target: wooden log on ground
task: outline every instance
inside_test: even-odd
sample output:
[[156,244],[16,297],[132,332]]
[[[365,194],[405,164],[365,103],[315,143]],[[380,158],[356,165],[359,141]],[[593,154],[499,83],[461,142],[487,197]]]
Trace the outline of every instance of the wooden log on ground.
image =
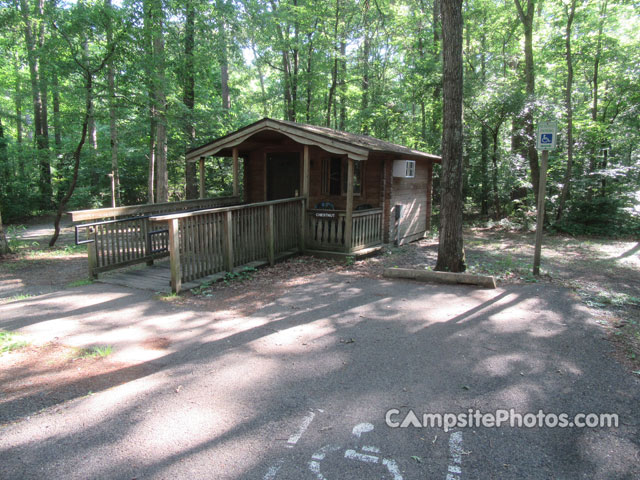
[[464,273],[458,273],[434,271],[421,269],[395,268],[388,268],[384,270],[383,276],[389,278],[400,278],[431,282],[453,284],[464,284],[477,285],[488,288],[497,288],[494,276],[477,275]]

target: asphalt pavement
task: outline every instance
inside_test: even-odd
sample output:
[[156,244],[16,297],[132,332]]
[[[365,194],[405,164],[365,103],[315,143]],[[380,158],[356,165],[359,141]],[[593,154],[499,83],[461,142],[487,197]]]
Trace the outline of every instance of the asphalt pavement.
[[[162,334],[176,339],[169,352],[143,360],[149,367],[132,381],[16,419],[0,428],[0,479],[263,479],[267,480],[424,479],[640,479],[640,380],[612,359],[612,347],[596,317],[571,291],[546,284],[512,285],[491,290],[364,278],[334,273],[320,276],[316,282],[295,288],[248,318],[239,318],[164,303],[138,290],[93,284],[0,307],[0,328],[14,327],[45,339],[52,326],[64,336],[109,335],[116,350],[138,336]],[[424,415],[482,415],[511,410],[526,423],[543,410],[543,426],[429,426]],[[576,414],[617,414],[618,427],[552,428],[554,415],[577,421]]]

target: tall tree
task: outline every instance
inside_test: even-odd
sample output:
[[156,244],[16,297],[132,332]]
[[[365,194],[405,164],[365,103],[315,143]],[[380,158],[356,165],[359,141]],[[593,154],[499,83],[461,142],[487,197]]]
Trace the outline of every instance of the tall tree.
[[0,207],[0,256],[10,253],[10,249],[9,246],[4,229],[2,221],[2,210]]
[[571,0],[570,5],[564,5],[567,20],[565,32],[565,50],[567,69],[567,75],[565,95],[565,101],[567,120],[567,163],[563,183],[556,214],[556,220],[560,221],[563,215],[565,204],[569,194],[572,175],[574,143],[573,138],[573,105],[572,101],[573,79],[573,62],[571,44],[572,28],[576,7],[576,0]]
[[[183,102],[187,111],[185,116],[184,127],[184,131],[186,139],[186,149],[191,148],[196,138],[196,133],[193,115],[195,104],[195,73],[194,69],[195,25],[195,21],[196,13],[194,4],[194,0],[186,0],[185,7],[185,26],[184,49],[183,92]],[[194,162],[186,162],[185,167],[186,199],[194,199],[198,197],[198,188],[196,178],[196,166]]]
[[[114,198],[112,198],[112,206],[116,206],[120,204],[120,189],[119,166],[119,158],[118,160],[119,151],[117,121],[116,96],[115,79],[115,67],[114,60],[111,56],[107,63],[107,77],[109,120],[111,164],[111,172],[114,194]],[[115,11],[112,6],[111,0],[104,0],[106,19],[106,39],[109,46],[114,42],[113,35],[113,24]]]
[[26,50],[30,73],[33,105],[33,112],[36,146],[38,153],[40,205],[44,210],[52,207],[52,190],[47,109],[47,82],[44,70],[43,51],[45,40],[44,0],[36,0],[33,8],[31,9],[27,0],[20,0],[20,10],[22,16]]
[[531,178],[535,197],[537,202],[538,195],[539,175],[539,163],[535,140],[534,110],[533,108],[535,100],[535,70],[533,52],[533,27],[535,11],[535,0],[526,0],[526,12],[523,6],[524,0],[514,0],[517,8],[518,14],[524,29],[525,78],[527,99],[525,106],[524,119],[528,161],[530,166]]
[[439,246],[436,267],[438,271],[462,272],[466,270],[466,265],[463,241],[462,218],[463,153],[462,149],[463,141],[462,111],[463,99],[463,72],[462,49],[463,31],[462,0],[442,0],[443,70],[443,128],[442,151],[441,203]]
[[166,87],[165,56],[164,23],[164,13],[162,0],[154,0],[152,9],[154,22],[153,37],[153,51],[155,74],[155,78],[154,95],[156,103],[157,114],[156,135],[156,200],[161,203],[167,202],[169,198],[168,185],[167,144],[167,110]]

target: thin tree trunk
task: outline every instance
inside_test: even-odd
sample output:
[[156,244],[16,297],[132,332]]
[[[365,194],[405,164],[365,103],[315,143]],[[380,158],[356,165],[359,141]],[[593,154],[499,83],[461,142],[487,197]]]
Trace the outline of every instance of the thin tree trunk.
[[17,57],[14,61],[15,87],[15,95],[16,125],[16,141],[19,147],[18,160],[18,167],[20,178],[24,178],[25,174],[24,163],[24,158],[22,154],[23,132],[23,123],[22,100],[22,87],[20,73],[20,68]]
[[572,0],[570,7],[567,11],[567,22],[565,34],[566,61],[567,65],[567,82],[565,94],[565,98],[567,117],[567,163],[561,192],[556,215],[556,220],[560,221],[563,215],[566,201],[569,195],[572,174],[573,160],[573,116],[572,99],[573,69],[571,43],[572,27],[576,6],[576,0]]
[[[88,122],[88,135],[90,144],[95,156],[98,149],[97,130],[95,116],[95,109],[93,101],[93,97],[91,97],[90,100],[91,101],[90,106]],[[89,59],[89,47],[86,35],[83,42],[83,48],[85,53],[85,57]],[[99,180],[100,179],[95,178],[96,186]]]
[[227,43],[224,10],[224,2],[220,1],[218,3],[218,8],[220,17],[218,23],[218,44],[220,57],[219,57],[221,80],[221,93],[222,107],[225,113],[228,114],[230,107],[230,97],[228,67]]
[[499,198],[498,183],[498,136],[500,127],[498,126],[495,132],[493,132],[492,166],[493,164],[492,177],[493,200],[494,206],[494,219],[497,220],[501,218],[501,207]]
[[55,152],[57,156],[61,153],[62,147],[61,133],[60,102],[60,97],[58,75],[54,72],[52,72],[52,81],[53,113],[54,137]]
[[489,185],[488,170],[488,130],[484,123],[481,127],[481,200],[481,215],[485,216],[488,215]]
[[[113,59],[110,59],[107,64],[108,102],[109,107],[111,163],[112,169],[111,173],[115,194],[115,198],[112,199],[112,206],[120,205],[121,202],[120,197],[119,163],[118,154],[119,156],[119,149],[117,123],[116,98],[115,79],[115,69]],[[113,43],[112,8],[111,0],[105,0],[105,7],[108,15],[106,32],[107,38],[107,42],[110,46]]]
[[1,205],[0,208],[0,256],[10,253],[11,253],[2,222],[2,218]]
[[[186,139],[186,150],[192,147],[195,141],[196,133],[193,115],[195,104],[195,86],[194,63],[195,31],[195,9],[193,4],[193,0],[187,0],[185,7],[185,41],[184,45],[185,51],[184,81],[183,92],[183,102],[188,112],[185,119],[184,127],[184,131]],[[186,161],[185,167],[186,199],[193,199],[198,198],[198,187],[196,177],[196,163]]]
[[155,92],[156,74],[155,57],[153,53],[153,43],[155,26],[152,0],[144,0],[143,8],[144,10],[144,32],[143,36],[144,40],[146,57],[145,70],[149,102],[149,116],[148,165],[148,203],[155,203],[155,176],[156,154],[156,146],[157,114]]
[[[600,8],[599,17],[598,32],[592,79],[592,94],[593,98],[591,111],[591,115],[593,126],[597,125],[598,120],[599,98],[599,68],[602,51],[602,38],[607,9],[608,7],[608,0],[604,0]],[[593,148],[589,163],[589,173],[593,173],[596,169],[597,165],[597,151],[600,145],[596,144]],[[588,189],[591,193],[591,188]]]
[[527,104],[524,117],[526,137],[527,155],[531,173],[531,178],[535,197],[537,202],[538,195],[539,173],[539,164],[535,141],[535,131],[533,109],[533,105],[535,98],[535,74],[533,52],[533,23],[535,11],[535,0],[527,0],[527,11],[525,12],[521,4],[521,0],[515,0],[519,16],[524,28],[525,79],[526,85]]
[[462,150],[463,140],[462,115],[463,93],[463,76],[462,47],[463,33],[462,0],[442,0],[443,48],[443,129],[442,152],[441,203],[439,246],[436,271],[462,272],[466,270],[466,266],[462,232],[462,214],[463,154]]
[[340,103],[339,118],[338,129],[344,132],[346,124],[346,111],[347,103],[346,80],[347,65],[346,56],[346,42],[341,41],[340,48],[340,59],[339,66],[340,64],[338,86],[340,94]]
[[46,83],[44,77],[41,58],[39,52],[44,43],[44,0],[37,0],[37,5],[34,11],[34,18],[31,17],[27,0],[20,0],[20,9],[24,24],[25,41],[30,74],[33,105],[35,138],[38,154],[40,206],[44,209],[49,209],[52,204],[52,195],[51,172],[49,153],[48,124],[46,102]]
[[58,205],[56,217],[54,223],[54,233],[49,242],[50,247],[54,246],[59,236],[60,230],[60,221],[65,208],[75,189],[77,183],[79,168],[81,152],[87,136],[89,120],[93,97],[92,88],[92,84],[93,80],[91,71],[85,71],[85,112],[81,132],[81,137],[77,146],[73,154],[74,163],[73,170],[73,175],[67,192]]
[[311,116],[312,92],[312,68],[313,46],[313,33],[309,32],[307,36],[308,40],[308,52],[306,72],[306,101],[305,114],[306,122],[310,123]]
[[153,53],[155,58],[156,72],[155,98],[157,106],[156,145],[156,166],[157,170],[156,183],[156,192],[157,202],[162,203],[167,202],[169,197],[168,192],[167,146],[167,122],[166,113],[167,105],[165,89],[165,47],[163,26],[164,21],[161,2],[157,1],[155,11],[155,19],[156,25],[154,29],[153,48]]

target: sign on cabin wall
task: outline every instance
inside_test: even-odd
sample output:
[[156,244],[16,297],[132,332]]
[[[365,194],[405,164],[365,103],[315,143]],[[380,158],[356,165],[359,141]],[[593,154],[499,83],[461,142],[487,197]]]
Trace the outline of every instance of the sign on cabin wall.
[[324,212],[316,212],[315,215],[316,218],[336,218],[336,213]]

